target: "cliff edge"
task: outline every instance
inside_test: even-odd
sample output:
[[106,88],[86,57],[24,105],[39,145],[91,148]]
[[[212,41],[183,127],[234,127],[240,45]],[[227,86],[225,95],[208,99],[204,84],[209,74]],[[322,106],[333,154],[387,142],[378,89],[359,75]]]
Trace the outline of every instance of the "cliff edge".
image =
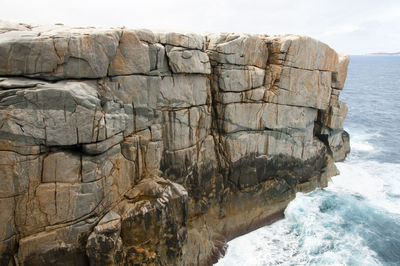
[[38,26],[0,22],[0,210],[0,265],[206,265],[216,261],[224,252],[226,241],[280,218],[285,208],[297,191],[307,191],[326,186],[329,178],[338,173],[333,161],[343,160],[350,149],[348,134],[342,129],[347,110],[346,104],[338,99],[347,75],[348,56],[338,54],[326,44],[305,36],[295,35],[274,36],[226,33],[216,34],[199,34],[113,28],[102,29],[55,26]]

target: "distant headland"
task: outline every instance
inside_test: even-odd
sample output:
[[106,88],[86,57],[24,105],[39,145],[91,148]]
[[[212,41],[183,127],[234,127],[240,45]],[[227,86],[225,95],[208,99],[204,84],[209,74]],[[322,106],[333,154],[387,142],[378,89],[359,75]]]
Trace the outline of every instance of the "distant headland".
[[369,53],[365,55],[372,56],[400,56],[400,52],[390,53],[385,52],[382,52],[378,53]]

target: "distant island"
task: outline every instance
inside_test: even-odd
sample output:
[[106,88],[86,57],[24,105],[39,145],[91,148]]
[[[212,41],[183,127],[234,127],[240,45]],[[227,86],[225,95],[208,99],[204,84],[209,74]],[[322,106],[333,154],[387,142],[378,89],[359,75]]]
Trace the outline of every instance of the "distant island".
[[374,56],[400,56],[400,52],[390,53],[380,52],[382,53],[371,53],[365,55]]

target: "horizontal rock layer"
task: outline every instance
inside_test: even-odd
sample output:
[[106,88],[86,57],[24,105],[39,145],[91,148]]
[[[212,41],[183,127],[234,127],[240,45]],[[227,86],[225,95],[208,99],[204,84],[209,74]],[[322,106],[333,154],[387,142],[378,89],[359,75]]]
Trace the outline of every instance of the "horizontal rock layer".
[[1,22],[0,28],[0,189],[0,265],[201,265],[214,263],[223,253],[226,241],[281,217],[282,212],[295,193],[325,186],[329,178],[338,173],[333,162],[343,160],[349,151],[349,135],[342,129],[347,110],[346,104],[338,99],[346,78],[349,57],[338,54],[325,44],[305,36],[293,35],[205,34],[166,32],[155,32],[147,30],[76,28],[61,26],[35,26]]

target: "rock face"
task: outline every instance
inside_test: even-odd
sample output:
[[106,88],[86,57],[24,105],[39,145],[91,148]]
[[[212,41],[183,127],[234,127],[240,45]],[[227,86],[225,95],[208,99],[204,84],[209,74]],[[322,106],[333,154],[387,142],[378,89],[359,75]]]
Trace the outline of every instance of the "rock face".
[[293,35],[276,36],[237,34],[207,34],[154,32],[146,30],[75,28],[60,26],[33,26],[22,24],[0,23],[0,210],[0,265],[204,265],[213,263],[223,254],[226,241],[280,218],[287,204],[298,192],[326,186],[329,178],[338,173],[333,162],[344,159],[349,150],[349,135],[342,129],[347,110],[346,104],[338,99],[346,78],[349,57],[338,54],[327,45],[305,36]]

